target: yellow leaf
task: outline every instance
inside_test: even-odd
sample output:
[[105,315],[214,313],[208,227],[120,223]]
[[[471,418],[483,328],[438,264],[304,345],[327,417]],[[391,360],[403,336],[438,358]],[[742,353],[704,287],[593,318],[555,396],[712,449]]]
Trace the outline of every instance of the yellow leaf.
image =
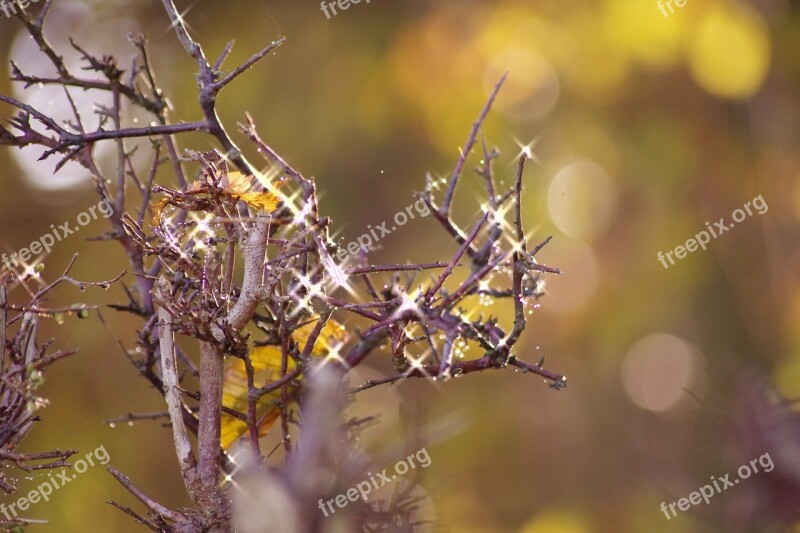
[[[247,415],[248,406],[247,395],[247,376],[244,362],[240,359],[231,358],[227,361],[223,377],[223,395],[222,404],[226,407]],[[250,347],[249,354],[254,371],[254,386],[262,387],[279,379],[283,352],[279,346]],[[277,403],[281,397],[280,389],[267,394],[259,400],[256,411],[256,418],[261,421],[259,428],[259,436],[264,436],[280,415],[280,409]],[[344,327],[333,320],[329,320],[316,341],[311,353],[315,357],[325,356],[332,346],[346,342],[347,336]],[[248,431],[247,425],[244,421],[223,412],[221,423],[221,445],[226,450],[240,437]],[[302,351],[319,318],[316,317],[294,331],[292,337]],[[295,362],[289,357],[286,372],[292,372],[296,367]]]
[[[241,200],[257,210],[270,212],[276,209],[280,200],[276,194],[270,191],[280,187],[283,183],[264,185],[268,187],[268,191],[251,191],[254,176],[249,176],[237,171],[227,173],[228,186],[222,189],[222,194],[234,200]],[[152,224],[158,226],[161,221],[164,209],[170,205],[184,205],[173,198],[164,198],[153,203],[150,207],[152,214]],[[196,198],[205,199],[209,198],[210,190],[208,184],[202,181],[194,181],[188,185],[182,195],[192,195]],[[266,179],[258,178],[262,183]],[[179,194],[175,195],[180,198]]]
[[232,197],[243,201],[252,207],[264,211],[272,211],[277,207],[279,200],[275,194],[268,192],[246,192],[248,193],[231,194]]
[[238,171],[232,171],[227,174],[229,189],[234,193],[245,193],[251,188],[252,182],[252,176],[247,176]]
[[[231,359],[223,375],[223,405],[244,414],[248,412],[247,389],[247,376],[244,362],[240,359]],[[279,379],[281,366],[282,352],[280,346],[265,346],[250,348],[250,356],[254,369],[254,386],[263,387],[268,383]],[[280,414],[280,410],[273,402],[280,399],[280,390],[264,395],[257,406],[257,419],[265,418],[258,430],[260,435],[264,435]],[[247,431],[247,423],[223,412],[221,426],[221,444],[224,449],[228,449],[231,444]],[[295,367],[295,362],[290,358],[287,366],[290,373]]]
[[[327,354],[331,348],[345,343],[348,337],[344,326],[330,318],[323,328],[315,343],[312,353],[315,356],[323,356]],[[306,341],[313,331],[317,323],[318,317],[317,317],[296,329],[293,334],[293,338],[298,343],[300,351],[304,350]]]
[[186,188],[186,194],[208,193],[208,186],[205,182],[199,181],[194,181]]
[[163,211],[169,204],[169,198],[163,198],[153,203],[150,207],[152,214],[152,225],[156,226],[160,225],[161,220]]
[[250,191],[253,181],[253,176],[245,175],[242,172],[234,171],[227,174],[229,188],[225,189],[226,193],[235,198],[243,201],[252,207],[264,211],[272,211],[277,207],[279,200],[274,193],[267,191],[262,192],[258,191]]

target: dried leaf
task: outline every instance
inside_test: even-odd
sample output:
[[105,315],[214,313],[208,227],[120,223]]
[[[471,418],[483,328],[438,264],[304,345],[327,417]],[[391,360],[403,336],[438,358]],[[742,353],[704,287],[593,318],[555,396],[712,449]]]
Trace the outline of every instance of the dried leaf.
[[256,191],[250,191],[253,183],[253,175],[245,175],[241,172],[235,171],[227,174],[229,186],[224,192],[234,198],[243,201],[252,207],[262,211],[272,211],[277,207],[279,200],[274,193],[267,191],[262,192]]
[[266,192],[246,192],[248,193],[235,194],[231,194],[231,196],[246,203],[252,207],[262,211],[273,211],[277,206],[279,202],[277,196],[272,193]]
[[[247,376],[244,362],[240,359],[232,359],[225,370],[223,378],[223,405],[227,407],[246,414],[248,409],[247,392]],[[254,368],[254,385],[261,388],[268,383],[279,379],[280,375],[282,352],[279,346],[264,346],[250,348],[250,358]],[[274,402],[280,399],[280,391],[275,391],[266,395],[260,400],[257,410],[257,419],[266,416],[259,429],[259,434],[264,435],[280,414],[280,410]],[[221,424],[221,444],[224,449],[228,449],[232,443],[247,431],[247,423],[223,412]],[[288,371],[292,371],[295,365],[291,358],[288,363]]]
[[186,194],[208,193],[209,187],[207,183],[198,180],[193,182],[187,187]]
[[[257,210],[269,212],[275,210],[280,200],[274,192],[266,191],[251,191],[254,176],[249,176],[237,171],[227,173],[228,187],[222,188],[222,194],[235,201],[241,200]],[[181,195],[192,195],[197,201],[211,198],[211,189],[208,183],[201,181],[195,181],[188,185],[184,192],[171,192],[172,197],[164,198],[153,203],[150,207],[152,214],[152,225],[159,225],[163,217],[163,210],[170,205],[178,205],[185,208]],[[267,187],[273,189],[281,186],[282,184]]]
[[248,176],[238,171],[232,171],[227,174],[229,189],[234,193],[244,193],[250,190],[252,183],[252,176]]
[[[248,411],[247,390],[247,377],[244,361],[232,358],[227,361],[223,379],[223,405],[244,414]],[[282,352],[279,346],[250,347],[249,354],[254,371],[254,385],[259,388],[279,379],[282,359]],[[344,326],[330,319],[324,327],[311,352],[313,357],[323,357],[328,354],[331,348],[347,341],[347,335]],[[257,419],[262,421],[259,427],[259,435],[264,436],[280,415],[279,401],[281,396],[280,389],[263,396],[257,406]],[[243,421],[223,412],[221,423],[221,445],[226,450],[240,437],[248,431],[247,424]],[[302,351],[319,318],[315,319],[295,330],[291,336]],[[287,372],[292,372],[296,367],[295,362],[290,358],[287,365]]]
[[152,225],[156,226],[160,225],[162,217],[163,211],[169,204],[169,198],[163,198],[153,203],[150,207],[152,215]]

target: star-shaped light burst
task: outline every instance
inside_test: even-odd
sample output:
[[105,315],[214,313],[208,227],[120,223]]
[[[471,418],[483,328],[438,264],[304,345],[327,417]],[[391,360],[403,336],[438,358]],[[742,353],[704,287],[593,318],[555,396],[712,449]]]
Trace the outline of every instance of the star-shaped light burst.
[[333,293],[337,288],[342,288],[349,294],[354,297],[357,297],[358,295],[349,279],[348,275],[342,267],[334,262],[330,255],[322,254],[322,259],[326,267],[328,286],[329,292]]
[[297,306],[290,315],[292,317],[298,313],[304,311],[312,312],[311,301],[314,299],[325,295],[324,288],[324,281],[312,282],[309,277],[301,273],[297,273],[297,278],[300,282],[300,285],[305,288],[305,294],[300,294],[297,289],[293,290],[291,294],[292,299],[297,303]]
[[334,342],[327,346],[327,353],[324,357],[319,364],[319,369],[332,361],[335,361],[342,364],[344,367],[350,369],[346,361],[342,356],[341,351],[345,344],[341,342]]
[[181,252],[180,242],[178,238],[173,231],[174,227],[171,220],[164,220],[165,216],[161,221],[161,224],[166,243],[177,252]]
[[424,375],[427,380],[433,377],[433,376],[427,372],[424,365],[425,361],[431,353],[429,349],[418,358],[414,358],[414,356],[407,354],[404,356],[409,363],[409,368],[406,370],[405,375],[410,375],[413,371],[417,370]]
[[169,26],[166,27],[163,33],[166,33],[178,25],[181,25],[185,27],[189,30],[193,30],[186,22],[184,17],[189,13],[193,8],[195,4],[193,4],[187,8],[182,12],[177,15],[176,20],[172,22]]
[[230,473],[226,473],[223,477],[221,481],[222,486],[229,484],[235,488],[241,490],[238,484],[235,482],[234,477],[244,466],[237,462],[238,456],[248,453],[241,448],[235,454],[227,452],[226,453],[230,462],[230,463],[234,465],[234,469]]
[[214,216],[206,212],[202,214],[196,213],[192,213],[191,216],[195,224],[189,235],[190,238],[196,238],[196,247],[202,249],[206,248],[205,238],[216,235],[210,223]]
[[[29,263],[25,262],[21,258],[17,257],[13,266],[3,253],[5,262],[5,266],[16,278],[18,283],[32,294],[33,293],[26,282],[33,280],[41,287],[46,285],[40,274],[45,267],[42,265],[45,255],[40,256]],[[0,271],[2,271],[4,265],[0,264]]]
[[405,358],[408,361],[409,365],[408,369],[402,374],[403,378],[401,379],[408,379],[412,372],[419,371],[424,377],[425,381],[439,388],[441,387],[436,376],[429,373],[425,368],[425,363],[431,354],[431,350],[427,349],[424,353],[417,358],[406,353]]
[[[301,216],[302,211],[298,206],[296,201],[302,193],[298,188],[288,195],[281,190],[281,187],[288,178],[280,167],[275,165],[271,165],[255,173],[255,179],[262,185],[264,189],[275,195],[292,214],[294,218],[292,223],[297,224],[301,222],[306,222],[306,218]],[[310,209],[310,202],[303,202],[303,209]]]
[[[161,217],[159,224],[160,227],[164,236],[164,240],[171,249],[183,260],[188,260],[189,256],[186,254],[181,245],[180,239],[174,232],[175,229],[174,214],[168,214]],[[186,235],[184,233],[181,238]]]
[[406,311],[411,311],[419,315],[419,307],[416,302],[422,292],[420,288],[416,288],[412,294],[405,291],[399,290],[398,295],[401,299],[400,305],[394,313],[397,316],[403,315]]
[[513,206],[512,202],[506,202],[505,204],[500,206],[496,209],[486,203],[481,204],[480,208],[483,213],[490,213],[490,219],[494,224],[499,225],[503,229],[504,233],[512,234],[516,231],[514,225],[508,220],[506,216]]
[[538,225],[526,233],[523,237],[523,241],[516,240],[516,232],[505,232],[504,236],[509,243],[512,247],[512,252],[525,253],[523,249],[523,244],[530,242],[534,234],[540,229],[540,225]]
[[437,174],[435,175],[428,175],[428,183],[431,189],[438,190],[447,183],[448,179],[444,177]]
[[534,153],[534,149],[538,143],[539,137],[534,138],[530,143],[526,144],[521,143],[519,140],[512,136],[512,138],[519,147],[520,151],[517,156],[517,160],[523,155],[525,155],[527,159],[531,159],[538,164],[540,163],[538,156]]
[[491,280],[489,279],[481,279],[478,283],[478,287],[479,291],[484,292],[491,290]]
[[36,259],[30,263],[26,263],[22,262],[23,267],[22,272],[20,276],[20,280],[27,280],[31,279],[40,280],[40,273],[41,269],[37,268],[40,263],[41,265],[43,258],[41,257]]

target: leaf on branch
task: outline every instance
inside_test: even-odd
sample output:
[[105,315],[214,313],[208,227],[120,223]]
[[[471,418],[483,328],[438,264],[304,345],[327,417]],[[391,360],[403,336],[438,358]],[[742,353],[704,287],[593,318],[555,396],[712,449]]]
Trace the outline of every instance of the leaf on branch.
[[259,210],[268,212],[272,211],[277,207],[279,200],[276,194],[270,191],[250,191],[253,181],[253,176],[247,176],[240,172],[236,171],[227,173],[229,188],[223,189],[223,192],[235,198],[243,201],[252,207]]
[[[220,196],[227,198],[235,202],[241,200],[258,211],[273,212],[281,201],[273,191],[281,186],[285,182],[280,182],[267,185],[267,190],[263,191],[253,190],[254,176],[235,171],[227,174],[228,185],[218,189],[211,184],[204,181],[195,181],[188,185],[185,192],[175,191],[164,189],[168,196],[152,204],[151,208],[153,225],[159,225],[162,219],[163,212],[169,205],[192,211],[212,211],[214,204],[211,200]],[[258,183],[266,181],[258,177]]]
[[152,225],[156,226],[160,225],[162,217],[163,211],[170,203],[170,198],[163,198],[153,203],[150,207],[152,215],[152,219],[151,221]]
[[[227,363],[223,378],[223,406],[245,414],[248,410],[248,398],[247,375],[244,361],[237,358],[230,358]],[[282,351],[280,346],[261,346],[250,348],[249,353],[254,372],[254,386],[260,388],[281,378]],[[265,394],[258,402],[256,416],[259,421],[259,436],[264,436],[280,415],[281,388]],[[331,319],[323,328],[315,343],[311,353],[315,357],[323,357],[329,354],[331,349],[347,341],[347,335],[343,326]],[[221,421],[221,446],[226,450],[240,437],[248,431],[248,426],[244,421],[224,412]],[[291,337],[302,351],[317,322],[318,317],[294,331]],[[296,367],[295,361],[289,356],[286,373],[292,373]]]

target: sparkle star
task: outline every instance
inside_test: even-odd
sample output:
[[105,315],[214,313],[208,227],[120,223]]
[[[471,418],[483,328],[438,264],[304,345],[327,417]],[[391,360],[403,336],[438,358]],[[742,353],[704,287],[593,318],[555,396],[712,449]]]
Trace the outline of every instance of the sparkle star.
[[521,143],[519,140],[512,136],[512,140],[513,139],[520,149],[520,151],[517,156],[517,159],[524,155],[528,159],[530,159],[539,164],[540,162],[537,155],[533,151],[539,141],[539,137],[534,138],[530,143],[526,144]]
[[191,26],[189,26],[186,22],[184,17],[192,10],[195,4],[193,4],[176,16],[176,20],[166,27],[163,33],[167,33],[172,29],[178,26],[184,26],[188,30],[192,30]]
[[341,350],[345,343],[334,343],[328,347],[328,352],[319,364],[320,368],[332,361],[340,362],[344,367],[349,368],[348,364],[341,354]]
[[418,315],[419,311],[419,308],[416,302],[421,293],[420,289],[418,288],[410,295],[404,291],[400,291],[398,295],[401,299],[400,307],[394,312],[398,317],[407,311],[411,311]]

